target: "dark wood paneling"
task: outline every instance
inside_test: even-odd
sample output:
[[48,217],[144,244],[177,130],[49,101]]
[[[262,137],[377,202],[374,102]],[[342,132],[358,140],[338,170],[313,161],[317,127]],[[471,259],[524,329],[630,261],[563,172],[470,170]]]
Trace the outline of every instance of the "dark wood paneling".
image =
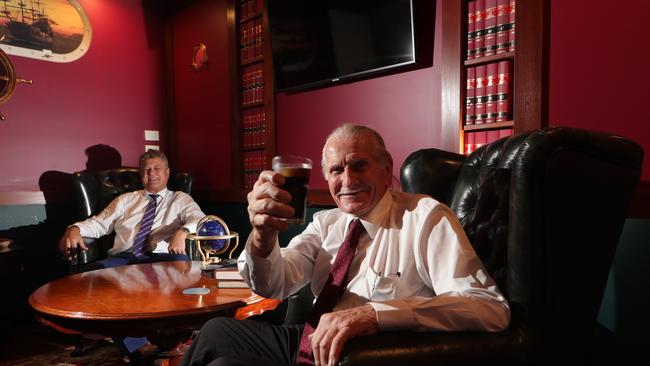
[[455,152],[459,152],[459,134],[461,123],[461,97],[460,80],[464,80],[464,74],[462,66],[460,62],[461,58],[461,28],[460,24],[461,14],[461,0],[445,0],[442,4],[442,25],[443,29],[442,42],[441,84],[442,90],[442,108],[441,115],[442,119],[441,132],[441,138],[442,146],[453,146]]

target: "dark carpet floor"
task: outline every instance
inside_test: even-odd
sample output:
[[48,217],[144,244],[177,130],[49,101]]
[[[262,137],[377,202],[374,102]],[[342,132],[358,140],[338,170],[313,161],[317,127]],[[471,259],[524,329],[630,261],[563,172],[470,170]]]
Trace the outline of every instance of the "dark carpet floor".
[[78,342],[78,338],[62,334],[50,328],[34,322],[29,322],[13,326],[9,329],[3,329],[0,341],[0,365],[14,366],[33,365],[82,366],[88,365],[107,366],[122,366],[127,365],[117,347],[108,340],[100,336],[94,336],[90,335],[83,338],[84,351],[82,355],[74,357],[70,355]]

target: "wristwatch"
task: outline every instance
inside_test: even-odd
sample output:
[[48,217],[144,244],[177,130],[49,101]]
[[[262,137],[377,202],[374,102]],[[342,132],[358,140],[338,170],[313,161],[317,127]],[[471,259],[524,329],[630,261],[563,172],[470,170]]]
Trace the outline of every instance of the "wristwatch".
[[190,232],[190,230],[185,227],[182,227],[178,230],[184,231],[184,232],[189,234]]

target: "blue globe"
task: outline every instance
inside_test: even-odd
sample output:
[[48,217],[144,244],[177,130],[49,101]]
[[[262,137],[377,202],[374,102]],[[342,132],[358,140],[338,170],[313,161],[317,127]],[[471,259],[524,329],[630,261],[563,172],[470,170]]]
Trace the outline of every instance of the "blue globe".
[[[230,233],[225,223],[219,217],[212,215],[208,215],[199,221],[197,228],[197,234],[200,236],[218,236],[229,235]],[[208,246],[213,250],[218,252],[224,250],[226,247],[229,239],[220,239],[216,240],[208,240],[203,243],[204,246]]]

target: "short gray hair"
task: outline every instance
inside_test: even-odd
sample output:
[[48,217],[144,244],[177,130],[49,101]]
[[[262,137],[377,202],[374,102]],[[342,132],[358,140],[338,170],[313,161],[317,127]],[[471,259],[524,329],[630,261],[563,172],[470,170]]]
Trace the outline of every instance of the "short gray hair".
[[327,178],[327,170],[325,158],[325,148],[331,140],[358,138],[362,136],[369,136],[374,146],[373,156],[375,160],[381,164],[388,165],[392,165],[393,163],[392,156],[386,149],[384,141],[380,134],[371,128],[366,126],[349,123],[345,123],[334,130],[329,134],[323,147],[322,154],[321,164],[324,177]]
[[167,158],[165,154],[158,150],[155,150],[152,149],[148,150],[140,156],[139,161],[139,169],[142,170],[144,166],[146,160],[151,159],[157,158],[161,159],[167,168],[169,168],[169,163]]

